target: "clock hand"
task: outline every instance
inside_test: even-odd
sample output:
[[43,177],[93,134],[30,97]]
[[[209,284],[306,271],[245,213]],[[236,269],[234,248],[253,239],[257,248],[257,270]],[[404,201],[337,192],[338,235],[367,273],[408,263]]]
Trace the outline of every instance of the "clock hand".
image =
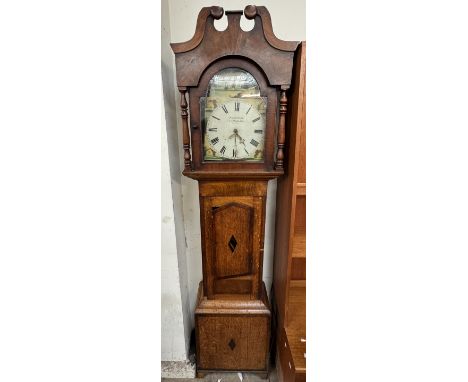
[[238,152],[238,149],[237,138],[239,138],[239,143],[244,145],[244,150],[248,156],[249,155],[250,155],[246,148],[245,139],[240,136],[237,129],[234,129],[234,130],[233,134],[230,135],[228,139],[232,139],[233,136],[234,138],[234,140],[233,157],[236,157]]
[[245,143],[245,139],[243,139],[240,135],[236,133],[236,134],[240,141],[240,143],[244,145],[245,146],[246,146]]
[[238,138],[239,136],[240,142],[240,143],[244,145],[244,150],[248,156],[249,155],[251,154],[247,151],[246,147],[245,140],[246,139],[244,139],[239,135],[237,133]]
[[242,144],[245,140],[238,134],[238,130],[236,129],[234,129],[234,134],[232,135],[234,135],[239,138],[239,139],[241,142]]
[[241,141],[241,142],[245,147],[245,139],[243,138],[237,133],[237,135]]
[[236,158],[237,156],[238,151],[237,146],[237,138],[239,137],[237,131],[237,129],[234,129],[234,137],[235,143],[234,141],[233,157]]
[[244,151],[248,154],[246,155],[250,155],[251,154],[247,151],[246,146],[244,142],[244,140],[241,142],[244,146]]

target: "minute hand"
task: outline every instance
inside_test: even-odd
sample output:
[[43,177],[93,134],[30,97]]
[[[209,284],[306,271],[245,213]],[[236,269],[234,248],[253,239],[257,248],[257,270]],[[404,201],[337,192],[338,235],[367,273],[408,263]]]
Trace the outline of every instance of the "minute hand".
[[247,151],[246,147],[245,140],[246,139],[243,139],[239,134],[238,136],[241,142],[239,143],[242,143],[244,145],[244,149],[248,156],[249,155],[251,154]]
[[236,131],[235,135],[240,139],[241,143],[245,145],[244,141],[245,143],[245,141]]

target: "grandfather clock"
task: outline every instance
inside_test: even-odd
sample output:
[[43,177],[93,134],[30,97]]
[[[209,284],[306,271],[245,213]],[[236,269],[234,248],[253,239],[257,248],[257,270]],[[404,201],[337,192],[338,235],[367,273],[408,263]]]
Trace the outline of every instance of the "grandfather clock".
[[[273,33],[269,11],[265,7],[249,5],[242,11],[225,11],[217,6],[202,8],[198,16],[195,34],[190,41],[170,44],[175,54],[177,85],[180,92],[184,156],[184,175],[198,181],[200,209],[203,280],[200,284],[195,315],[197,372],[199,376],[211,371],[244,371],[268,375],[271,315],[267,293],[262,278],[266,196],[268,181],[283,174],[287,93],[290,86],[294,53],[299,43],[279,40]],[[223,31],[215,30],[214,21],[226,13],[229,27]],[[252,31],[242,31],[240,21],[242,15],[256,22]]]

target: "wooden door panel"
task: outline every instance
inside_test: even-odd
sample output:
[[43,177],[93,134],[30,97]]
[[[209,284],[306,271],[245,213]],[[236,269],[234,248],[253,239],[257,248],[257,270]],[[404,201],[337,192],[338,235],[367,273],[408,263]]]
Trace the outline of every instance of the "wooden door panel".
[[208,315],[206,316],[199,316],[197,319],[199,349],[198,360],[200,369],[254,370],[261,370],[266,368],[266,363],[268,356],[269,330],[269,320],[268,316],[241,316],[237,315],[215,316]]
[[219,207],[213,207],[215,269],[217,278],[222,278],[246,275],[251,274],[251,265],[252,243],[251,236],[253,221],[253,208],[244,204],[236,203],[229,203]]
[[238,294],[249,295],[254,300],[260,295],[262,282],[265,209],[265,204],[267,185],[266,181],[213,182],[208,181],[200,183],[200,196],[203,266],[203,280],[205,293],[208,299],[222,299],[227,294]]

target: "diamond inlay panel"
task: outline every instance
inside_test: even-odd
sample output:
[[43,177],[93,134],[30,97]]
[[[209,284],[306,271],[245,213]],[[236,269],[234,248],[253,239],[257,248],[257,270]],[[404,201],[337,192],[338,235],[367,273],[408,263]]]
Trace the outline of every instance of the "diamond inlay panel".
[[229,241],[228,245],[232,253],[233,252],[234,252],[237,245],[237,242],[234,236],[232,235]]
[[253,207],[235,202],[231,202],[218,206],[213,212],[213,231],[212,236],[215,261],[216,278],[234,277],[251,273],[252,240],[253,214]]

